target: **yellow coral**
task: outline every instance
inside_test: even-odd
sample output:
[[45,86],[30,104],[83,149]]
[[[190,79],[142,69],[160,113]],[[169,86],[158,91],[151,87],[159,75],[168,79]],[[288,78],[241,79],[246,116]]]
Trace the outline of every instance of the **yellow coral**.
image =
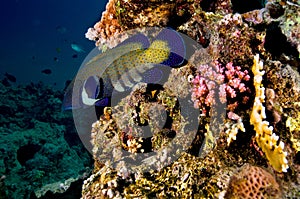
[[300,139],[297,139],[297,137],[293,136],[297,130],[298,133],[300,130],[300,114],[298,111],[298,117],[295,119],[291,117],[288,117],[286,121],[286,127],[288,127],[290,131],[290,137],[291,135],[290,140],[293,144],[293,148],[298,152],[300,151]]
[[264,71],[260,71],[263,69],[263,63],[259,59],[259,55],[254,56],[254,63],[252,69],[254,76],[254,83],[256,94],[254,103],[250,118],[250,122],[254,127],[255,132],[256,130],[256,141],[258,145],[262,150],[265,154],[268,160],[274,169],[279,172],[286,172],[288,168],[289,168],[287,164],[288,162],[286,158],[287,154],[288,153],[283,151],[284,147],[284,143],[281,141],[277,144],[279,137],[273,133],[273,127],[269,126],[269,122],[265,121],[266,116],[265,112],[265,108],[262,103],[264,102],[265,96],[264,92],[265,88],[261,85],[262,79],[263,74],[264,76]]

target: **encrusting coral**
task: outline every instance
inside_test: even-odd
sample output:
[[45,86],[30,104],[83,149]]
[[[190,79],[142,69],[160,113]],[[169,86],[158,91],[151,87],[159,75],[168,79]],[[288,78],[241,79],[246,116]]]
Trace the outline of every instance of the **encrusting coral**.
[[298,111],[298,117],[296,119],[291,117],[288,117],[286,121],[286,127],[288,127],[291,135],[290,140],[293,144],[293,148],[295,149],[297,153],[300,151],[300,139],[299,135],[300,129],[300,114]]

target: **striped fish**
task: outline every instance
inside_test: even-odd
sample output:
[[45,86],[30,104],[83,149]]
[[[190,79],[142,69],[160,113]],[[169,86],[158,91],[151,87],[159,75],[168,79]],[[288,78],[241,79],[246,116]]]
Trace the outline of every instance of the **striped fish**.
[[158,66],[164,65],[164,67],[179,67],[185,60],[185,47],[184,42],[180,34],[173,30],[169,29],[159,29],[155,29],[157,36],[153,37],[147,36],[141,33],[135,35],[127,39],[116,47],[101,54],[97,49],[93,50],[83,63],[75,79],[71,82],[70,86],[66,89],[63,105],[64,110],[70,109],[83,108],[86,106],[98,105],[96,106],[107,106],[108,100],[111,96],[113,91],[123,92],[132,88],[138,82],[154,83],[160,79],[163,74]]

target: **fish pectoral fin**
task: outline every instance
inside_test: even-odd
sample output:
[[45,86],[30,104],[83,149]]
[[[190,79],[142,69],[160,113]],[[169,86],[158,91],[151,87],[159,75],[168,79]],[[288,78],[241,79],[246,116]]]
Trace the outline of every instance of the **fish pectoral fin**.
[[84,88],[82,91],[82,95],[81,93],[82,97],[82,101],[85,105],[92,106],[100,99],[97,99],[89,98],[88,94]]

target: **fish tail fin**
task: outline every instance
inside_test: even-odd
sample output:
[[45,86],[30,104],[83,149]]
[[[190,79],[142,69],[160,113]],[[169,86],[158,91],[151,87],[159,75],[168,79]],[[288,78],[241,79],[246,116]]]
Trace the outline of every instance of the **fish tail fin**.
[[186,61],[185,59],[186,55],[186,48],[184,40],[180,34],[176,31],[172,29],[166,28],[162,30],[161,30],[159,34],[157,35],[156,40],[159,40],[166,41],[170,50],[170,53],[169,58],[160,64],[167,65],[173,67],[177,67],[183,65]]

